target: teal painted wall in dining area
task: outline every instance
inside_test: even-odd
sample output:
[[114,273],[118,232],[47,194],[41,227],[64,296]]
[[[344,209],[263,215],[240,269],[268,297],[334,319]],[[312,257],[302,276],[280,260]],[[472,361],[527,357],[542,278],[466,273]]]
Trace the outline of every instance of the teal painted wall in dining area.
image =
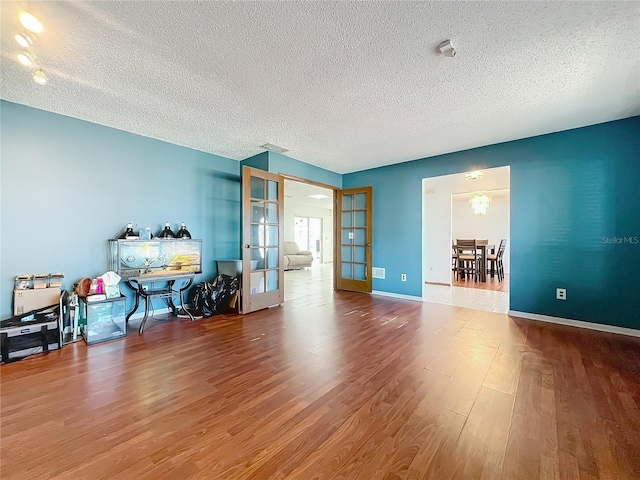
[[[386,280],[373,279],[374,290],[418,296],[422,295],[422,210],[422,179],[472,170],[511,165],[511,254],[510,309],[520,311],[631,328],[640,329],[640,277],[636,272],[640,259],[640,200],[640,116],[628,119],[515,141],[348,174],[343,177],[343,188],[372,185],[374,201],[373,232],[373,261],[375,266],[386,267]],[[567,288],[567,301],[555,300],[557,287]],[[400,273],[407,273],[407,282],[400,282]]]

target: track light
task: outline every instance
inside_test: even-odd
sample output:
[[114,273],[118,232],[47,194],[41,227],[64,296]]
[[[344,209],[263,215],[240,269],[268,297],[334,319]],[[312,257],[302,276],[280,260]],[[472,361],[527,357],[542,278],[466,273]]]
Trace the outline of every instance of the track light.
[[47,83],[47,79],[45,73],[42,69],[37,69],[33,74],[33,78],[35,82],[36,83],[40,85],[44,85]]
[[[22,65],[31,69],[33,81],[39,85],[45,85],[47,82],[47,76],[37,60],[36,56],[33,52],[33,48],[38,37],[33,33],[22,32],[14,36],[17,43],[25,49],[17,55],[17,59]],[[41,33],[44,29],[43,24],[33,15],[26,11],[19,12],[19,19],[24,28],[31,32]]]
[[36,38],[35,35],[30,34],[26,33],[22,33],[15,36],[15,40],[16,40],[18,44],[24,48],[28,48],[32,47],[35,43]]
[[17,57],[18,61],[23,65],[27,67],[31,67],[33,66],[35,62],[35,58],[33,54],[27,51],[24,51],[17,55]]
[[41,33],[44,29],[43,25],[35,16],[28,12],[22,11],[19,15],[20,23],[28,30],[37,33]]

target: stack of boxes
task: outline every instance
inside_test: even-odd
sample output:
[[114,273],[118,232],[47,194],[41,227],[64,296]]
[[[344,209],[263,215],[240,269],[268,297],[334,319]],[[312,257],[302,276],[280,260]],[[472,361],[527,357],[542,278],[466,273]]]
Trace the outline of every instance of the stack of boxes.
[[62,283],[64,276],[62,273],[54,273],[50,274],[22,275],[15,278],[14,291],[14,316],[18,316],[53,305],[57,305],[60,299]]

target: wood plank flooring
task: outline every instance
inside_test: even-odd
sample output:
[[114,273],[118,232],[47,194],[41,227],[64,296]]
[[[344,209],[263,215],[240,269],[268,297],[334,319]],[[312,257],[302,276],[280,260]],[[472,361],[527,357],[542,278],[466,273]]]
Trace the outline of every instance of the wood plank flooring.
[[138,336],[134,322],[126,339],[87,347],[82,343],[1,367],[0,475],[2,479],[401,479],[638,479],[640,470],[640,339],[515,319],[501,314],[359,294],[331,292],[289,300],[285,305],[244,316],[215,317],[190,323],[187,319],[150,320],[143,336]]
[[509,274],[505,274],[505,278],[503,281],[499,281],[497,275],[492,277],[487,273],[487,282],[476,281],[472,278],[465,278],[459,277],[457,280],[455,273],[452,273],[452,286],[472,288],[476,289],[498,291],[505,292],[509,292]]

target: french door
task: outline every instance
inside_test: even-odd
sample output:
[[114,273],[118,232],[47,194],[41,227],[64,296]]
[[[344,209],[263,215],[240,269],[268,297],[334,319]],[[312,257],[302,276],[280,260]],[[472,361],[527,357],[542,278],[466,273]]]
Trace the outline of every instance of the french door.
[[335,281],[336,289],[364,292],[371,292],[372,288],[372,186],[341,190],[337,191],[335,212],[337,216],[337,242]]
[[284,217],[284,179],[279,175],[245,166],[243,166],[242,181],[242,245],[242,307],[243,313],[248,313],[284,302],[284,285],[283,252],[282,248]]

